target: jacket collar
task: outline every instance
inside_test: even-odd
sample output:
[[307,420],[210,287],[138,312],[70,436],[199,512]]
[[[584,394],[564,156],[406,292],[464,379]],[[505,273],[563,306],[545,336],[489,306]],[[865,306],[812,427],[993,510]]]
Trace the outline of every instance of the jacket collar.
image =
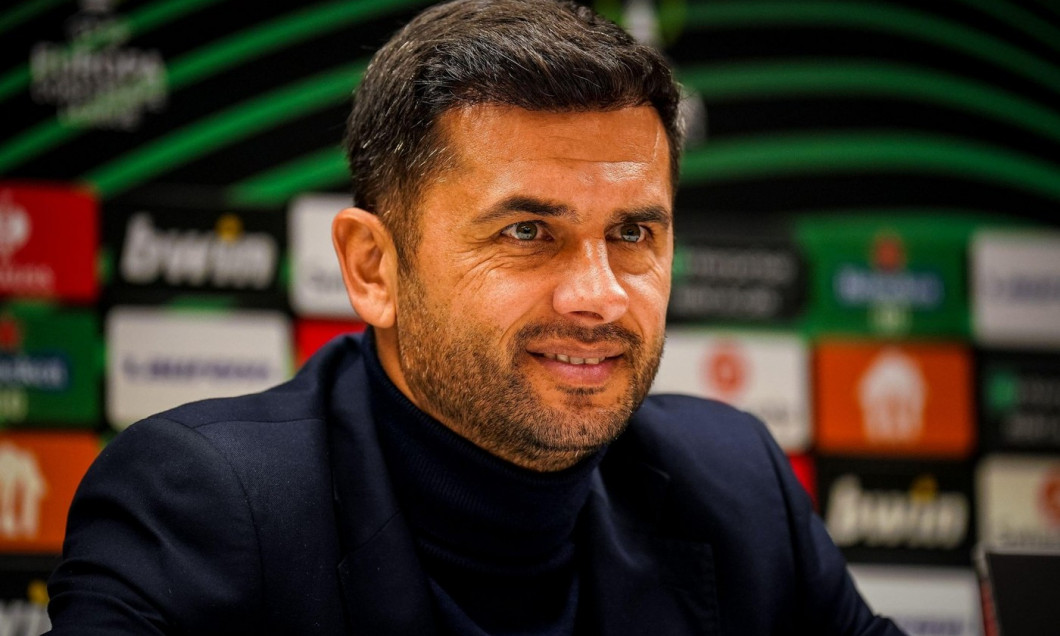
[[348,337],[349,354],[335,376],[330,397],[329,423],[334,500],[343,557],[338,566],[338,575],[350,633],[382,636],[415,634],[436,635],[429,587],[416,553],[412,536],[399,509],[380,448],[369,405],[368,380],[359,341]]
[[[709,543],[674,536],[666,531],[666,518],[670,504],[667,498],[670,476],[656,466],[638,459],[625,457],[614,446],[596,475],[592,492],[583,512],[584,530],[581,546],[587,562],[583,570],[583,593],[593,615],[589,621],[595,633],[620,636],[654,633],[672,636],[720,634],[720,623],[715,581],[713,552]],[[615,445],[626,445],[621,438]]]

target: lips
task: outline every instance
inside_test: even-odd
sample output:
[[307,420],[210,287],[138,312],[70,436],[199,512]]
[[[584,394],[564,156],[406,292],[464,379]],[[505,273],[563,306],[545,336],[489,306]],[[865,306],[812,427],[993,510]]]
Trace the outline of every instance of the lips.
[[539,338],[524,349],[537,363],[546,374],[547,381],[554,386],[599,391],[610,385],[615,379],[615,375],[622,367],[622,360],[630,353],[631,347],[626,343],[613,338],[586,340],[575,338]]

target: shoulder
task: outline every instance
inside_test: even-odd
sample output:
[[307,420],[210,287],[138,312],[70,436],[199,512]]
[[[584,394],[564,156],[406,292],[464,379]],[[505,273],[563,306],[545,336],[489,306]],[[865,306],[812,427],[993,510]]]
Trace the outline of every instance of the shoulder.
[[[784,627],[815,634],[897,633],[889,623],[874,619],[847,576],[844,560],[813,511],[811,501],[791,471],[788,461],[762,422],[751,415],[715,401],[672,395],[651,395],[633,417],[625,434],[612,446],[603,462],[612,462],[605,477],[610,501],[639,502],[632,514],[655,519],[662,534],[709,543],[718,580],[727,580],[727,585],[719,589],[719,599],[732,620],[748,624],[772,624],[771,631]],[[663,478],[666,486],[652,492],[651,501],[610,495],[644,488],[620,476],[633,473],[632,464],[646,465]]]
[[613,446],[605,460],[615,466],[632,463],[645,464],[667,476],[669,499],[680,502],[681,514],[699,518],[740,515],[750,518],[768,518],[786,528],[785,512],[790,510],[792,498],[800,502],[806,497],[792,475],[786,458],[762,422],[754,416],[717,401],[677,395],[651,395],[631,419],[627,431]]
[[51,579],[53,624],[78,634],[92,626],[107,623],[98,633],[114,631],[118,623],[143,627],[147,620],[160,631],[175,630],[185,633],[249,633],[273,616],[270,600],[308,595],[327,605],[327,589],[318,572],[337,559],[328,423],[332,387],[343,381],[343,400],[353,390],[347,370],[360,359],[348,352],[357,342],[334,341],[292,380],[263,393],[198,402],[174,408],[132,425],[105,447],[80,484],[68,516],[63,562]]
[[[198,439],[235,461],[262,454],[276,458],[287,457],[318,457],[310,451],[319,450],[326,442],[331,400],[338,378],[346,368],[362,363],[358,338],[345,335],[330,342],[307,362],[292,379],[263,392],[233,397],[209,399],[185,404],[160,413],[132,426],[118,437],[147,438],[159,434],[160,430],[175,427],[187,429],[187,437]],[[344,401],[367,404],[367,387],[355,383],[343,385]]]
[[[323,421],[327,418],[328,406],[337,379],[345,368],[363,363],[358,337],[346,335],[331,341],[308,361],[293,378],[266,391],[234,397],[208,399],[185,404],[157,414],[153,419],[163,419],[178,423],[208,436],[221,424],[237,426],[250,425],[265,429],[279,429],[290,428],[301,422]],[[355,392],[364,391],[364,387],[351,386],[343,388]]]
[[[179,406],[138,422],[122,433],[104,449],[92,474],[111,469],[124,473],[132,465],[145,464],[158,479],[180,475],[180,470],[162,470],[168,466],[196,462],[208,464],[229,481],[233,481],[250,501],[287,502],[300,500],[298,492],[324,486],[330,479],[328,439],[329,404],[336,378],[343,368],[360,362],[357,341],[347,337],[335,340],[310,360],[294,378],[267,391],[235,397],[204,400]],[[355,401],[366,387],[343,387]]]
[[743,464],[750,462],[771,462],[775,453],[775,444],[764,424],[755,416],[718,401],[682,395],[656,394],[648,397],[631,419],[628,434],[647,455],[646,459],[659,461],[664,464],[701,464],[708,460],[717,467],[719,461],[726,466],[735,460]]

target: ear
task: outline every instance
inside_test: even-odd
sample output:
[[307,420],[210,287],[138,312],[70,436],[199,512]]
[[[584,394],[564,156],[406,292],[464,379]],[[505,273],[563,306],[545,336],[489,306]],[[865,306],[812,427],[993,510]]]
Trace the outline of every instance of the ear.
[[397,276],[396,250],[390,234],[376,215],[359,208],[348,208],[336,214],[332,227],[334,246],[339,260],[344,282],[351,304],[361,319],[377,328],[386,329],[394,326]]

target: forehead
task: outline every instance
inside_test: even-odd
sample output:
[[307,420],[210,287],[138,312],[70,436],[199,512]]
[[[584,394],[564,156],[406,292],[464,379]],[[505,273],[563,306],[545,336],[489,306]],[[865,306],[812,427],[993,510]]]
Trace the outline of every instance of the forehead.
[[567,168],[581,176],[615,180],[639,176],[643,178],[659,173],[668,174],[669,164],[668,141],[657,112],[651,106],[637,106],[605,111],[555,112],[531,111],[512,106],[484,104],[458,108],[444,113],[439,120],[439,126],[453,160],[452,168],[457,172],[474,171],[483,176],[522,164],[535,167]]

